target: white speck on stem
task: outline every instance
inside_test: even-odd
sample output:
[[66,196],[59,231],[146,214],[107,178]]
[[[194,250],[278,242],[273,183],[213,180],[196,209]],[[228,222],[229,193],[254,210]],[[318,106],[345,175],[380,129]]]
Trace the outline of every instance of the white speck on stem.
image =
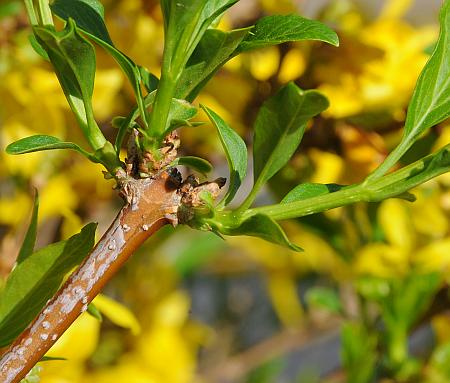
[[129,231],[131,230],[129,229],[131,229],[129,225],[125,224],[122,226],[122,228],[125,233]]
[[137,197],[133,197],[131,201],[131,209],[132,211],[136,211],[138,208],[138,199]]
[[46,321],[45,320],[42,324],[42,327],[45,329],[49,329],[50,327],[50,322]]
[[84,306],[83,304],[81,311],[82,313],[86,311],[87,311],[88,307],[88,306],[86,303]]
[[142,224],[142,228],[144,231],[148,231],[149,228],[148,225],[144,224],[143,226]]
[[53,342],[54,341],[57,339],[57,336],[58,338],[57,334],[53,334],[51,338]]
[[48,339],[48,334],[44,334],[46,333],[40,335],[40,339],[42,339],[44,341]]
[[87,304],[88,300],[87,296],[86,298],[85,296],[82,300],[83,305],[84,304]]

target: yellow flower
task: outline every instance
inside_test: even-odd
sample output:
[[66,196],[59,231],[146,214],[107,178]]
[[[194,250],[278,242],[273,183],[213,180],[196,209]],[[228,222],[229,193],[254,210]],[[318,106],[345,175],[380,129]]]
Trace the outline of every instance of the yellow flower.
[[279,51],[277,47],[269,47],[263,49],[257,50],[249,53],[249,69],[252,76],[256,79],[260,81],[267,81],[271,77],[277,73],[278,69],[280,60],[280,56]]
[[301,50],[295,48],[288,51],[284,57],[280,66],[278,77],[280,83],[287,83],[296,79],[300,77],[303,73],[306,68],[306,60]]
[[436,271],[448,273],[450,265],[450,248],[449,221],[442,209],[438,186],[435,182],[425,184],[413,191],[417,197],[417,201],[412,203],[397,199],[392,199],[382,202],[378,210],[378,221],[385,235],[386,243],[375,243],[367,245],[358,252],[355,263],[355,268],[358,274],[366,274],[388,278],[392,277],[403,276],[411,270],[427,273]]
[[93,302],[100,312],[111,320],[115,324],[121,327],[130,329],[133,335],[137,335],[141,332],[141,327],[137,319],[131,311],[121,304],[110,298],[104,295],[98,295]]
[[327,60],[326,64],[319,64],[314,70],[317,77],[320,82],[319,88],[330,100],[330,108],[323,114],[335,118],[341,118],[366,112],[379,111],[388,111],[394,118],[403,117],[403,109],[408,102],[418,76],[428,57],[424,52],[425,48],[435,41],[437,34],[437,26],[430,26],[412,27],[400,18],[412,2],[403,0],[387,1],[384,9],[378,19],[367,25],[355,22],[350,29],[344,22],[340,50],[341,54],[330,57],[331,63]]

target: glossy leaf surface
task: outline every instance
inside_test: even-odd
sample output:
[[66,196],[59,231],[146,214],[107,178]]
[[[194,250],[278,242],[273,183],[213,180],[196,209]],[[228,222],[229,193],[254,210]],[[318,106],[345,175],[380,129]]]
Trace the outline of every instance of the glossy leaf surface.
[[284,166],[295,152],[302,139],[308,120],[326,109],[329,105],[326,97],[314,90],[303,91],[292,82],[282,88],[263,105],[258,114],[255,124],[255,128],[253,148],[255,185],[258,188],[268,180]]
[[206,113],[218,132],[220,140],[225,151],[230,172],[230,175],[228,191],[223,201],[225,205],[229,204],[233,199],[241,184],[246,175],[247,167],[247,148],[245,143],[242,139],[220,116],[210,109],[204,106],[201,106]]
[[339,41],[335,32],[330,28],[321,22],[304,18],[298,15],[277,15],[267,16],[259,19],[249,35],[239,46],[238,51],[240,52],[263,47],[280,44],[285,42],[307,40],[316,40],[326,42],[335,46],[339,46]]

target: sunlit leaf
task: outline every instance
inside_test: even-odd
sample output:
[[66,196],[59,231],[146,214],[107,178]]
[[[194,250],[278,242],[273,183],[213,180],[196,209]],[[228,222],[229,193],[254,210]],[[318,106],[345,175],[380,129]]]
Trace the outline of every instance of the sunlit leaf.
[[313,90],[303,91],[293,83],[289,83],[278,91],[275,95],[265,102],[259,112],[255,124],[255,128],[253,148],[254,162],[254,176],[256,188],[260,187],[284,166],[295,152],[303,136],[308,120],[328,107],[328,100],[320,93]]
[[112,299],[100,293],[93,301],[95,305],[101,313],[115,324],[121,327],[129,329],[135,335],[139,334],[141,328],[139,322],[135,316],[128,308]]
[[133,88],[137,101],[138,106],[145,123],[147,120],[147,113],[144,107],[144,103],[140,85],[140,69],[132,60],[115,47],[108,33],[104,20],[103,6],[99,0],[55,0],[51,6],[52,12],[62,19],[69,22],[70,18],[74,20],[79,28],[98,44],[104,48],[116,61],[122,69],[128,78]]
[[6,151],[8,154],[15,155],[28,153],[40,151],[60,149],[70,149],[75,150],[88,157],[91,155],[75,144],[70,142],[65,142],[55,137],[46,135],[35,135],[28,137],[24,138],[12,143],[6,147]]
[[168,134],[175,129],[181,126],[189,125],[189,120],[193,118],[197,113],[197,108],[188,102],[184,100],[172,98],[171,105],[169,112],[169,115],[167,121],[167,126],[164,135]]
[[414,143],[431,127],[436,125],[450,116],[450,65],[448,57],[450,56],[449,30],[450,26],[450,1],[446,0],[443,4],[440,13],[440,25],[441,25],[439,38],[433,53],[421,73],[418,79],[408,108],[402,140],[399,145],[395,148],[381,165],[371,174],[367,178],[366,183],[383,176],[391,167],[395,165]]
[[418,80],[409,106],[406,120],[403,140],[407,141],[412,143],[427,129],[437,124],[450,116],[450,61],[449,63],[450,51],[449,33],[450,25],[450,1],[444,1],[440,15],[441,32],[437,44],[431,57],[425,66]]
[[221,67],[229,60],[238,46],[248,33],[248,28],[228,32],[212,29],[207,30],[187,63],[183,71],[177,87],[177,97],[186,99],[192,101],[204,86],[217,71]]
[[54,294],[60,286],[65,275],[85,258],[94,245],[96,224],[92,223],[85,226],[80,233],[73,236],[67,240],[52,244],[36,252],[17,265],[8,277],[6,284],[0,293],[0,347],[7,345],[17,337],[35,317],[46,303]]
[[213,111],[205,106],[201,106],[218,131],[221,142],[225,151],[230,171],[230,176],[228,192],[227,193],[223,200],[225,205],[229,204],[231,202],[245,177],[247,169],[247,148],[245,143],[239,135],[232,129],[228,125],[222,118]]
[[235,236],[242,235],[257,237],[265,240],[288,248],[295,251],[303,251],[303,249],[296,245],[290,242],[285,233],[279,224],[267,215],[260,214],[256,214],[241,222],[237,225],[227,227],[223,226],[218,228],[219,232],[225,235]]
[[335,46],[339,46],[339,41],[335,32],[330,28],[319,21],[307,19],[297,15],[277,15],[267,16],[259,19],[249,35],[239,46],[238,52],[279,44],[290,41],[313,40],[317,40],[326,42]]
[[103,319],[101,313],[97,307],[92,302],[88,305],[87,312],[87,313],[101,322]]
[[173,0],[169,1],[165,1],[162,6],[166,29],[165,54],[165,59],[164,68],[170,71],[173,78],[178,78],[186,63],[189,59],[203,36],[206,30],[214,21],[218,17],[230,7],[239,0]]

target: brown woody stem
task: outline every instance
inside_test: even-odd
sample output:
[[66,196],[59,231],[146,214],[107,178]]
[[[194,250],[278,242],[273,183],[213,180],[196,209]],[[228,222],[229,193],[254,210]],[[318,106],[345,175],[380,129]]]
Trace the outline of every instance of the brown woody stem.
[[46,305],[38,316],[0,358],[0,383],[18,383],[40,360],[61,335],[65,332],[78,316],[86,310],[88,305],[136,249],[140,247],[145,240],[164,225],[170,223],[176,223],[176,214],[180,201],[177,181],[166,172],[162,172],[154,179],[130,180],[125,189],[131,202],[124,207],[90,254],[56,294]]

